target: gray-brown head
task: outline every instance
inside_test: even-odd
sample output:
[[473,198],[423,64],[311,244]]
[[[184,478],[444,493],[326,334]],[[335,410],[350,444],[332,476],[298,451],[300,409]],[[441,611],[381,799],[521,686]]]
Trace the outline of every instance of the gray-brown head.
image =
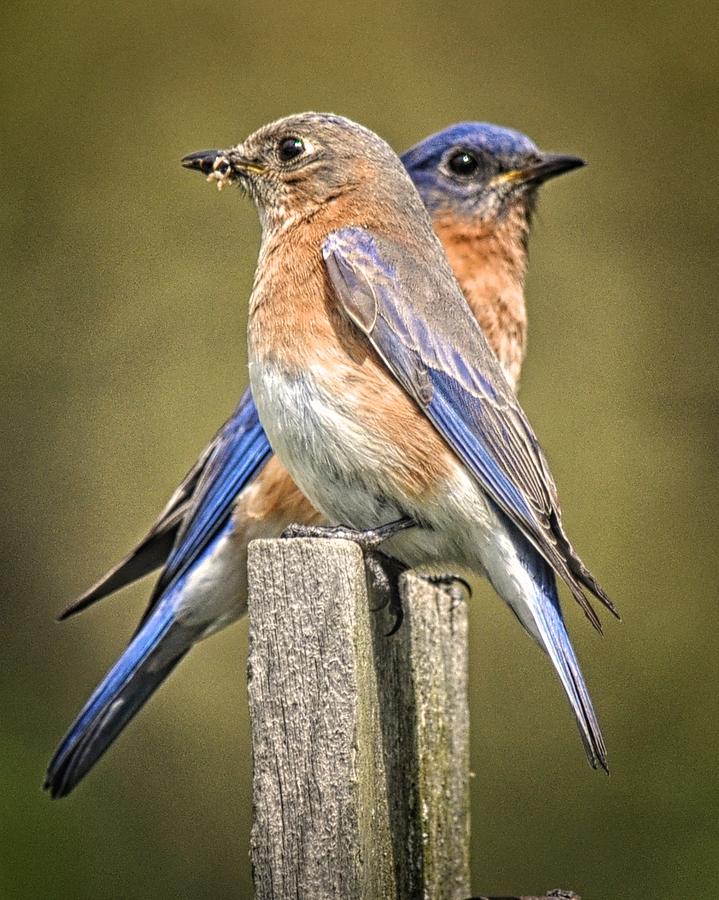
[[227,150],[198,151],[183,158],[183,165],[203,172],[220,187],[227,183],[235,183],[248,192],[257,206],[264,230],[269,230],[312,217],[321,209],[330,215],[333,203],[357,191],[361,191],[365,205],[370,197],[379,204],[378,213],[385,212],[400,200],[410,214],[426,217],[425,211],[400,160],[388,144],[371,131],[345,118],[334,115],[308,112],[284,118],[262,127],[237,146]]

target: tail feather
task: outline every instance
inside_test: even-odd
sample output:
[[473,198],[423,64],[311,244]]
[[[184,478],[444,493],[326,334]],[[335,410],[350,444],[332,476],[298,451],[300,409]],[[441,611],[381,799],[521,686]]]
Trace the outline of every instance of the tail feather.
[[593,768],[600,766],[608,773],[607,751],[598,720],[595,712],[575,654],[569,639],[559,607],[555,587],[552,595],[548,595],[535,616],[535,621],[542,638],[543,648],[549,656],[561,681],[575,717],[588,759]]
[[[535,635],[542,647],[549,656],[559,677],[575,717],[588,759],[593,768],[600,766],[608,773],[607,751],[599,723],[585,682],[565,625],[559,602],[554,574],[544,559],[535,553],[531,559],[533,580],[536,587],[534,602],[530,605]],[[531,561],[525,559],[525,566]]]
[[560,606],[555,575],[551,566],[522,533],[504,514],[499,513],[517,556],[517,560],[527,576],[511,580],[511,589],[507,592],[507,582],[503,583],[505,590],[498,589],[526,629],[549,656],[558,675],[574,715],[588,759],[593,768],[601,767],[608,772],[607,753],[600,726],[566,628]]
[[78,716],[56,751],[49,765],[44,785],[53,798],[67,795],[87,773],[153,693],[168,676],[190,648],[198,635],[176,621],[168,598],[162,603],[129,645],[119,660],[109,671]]

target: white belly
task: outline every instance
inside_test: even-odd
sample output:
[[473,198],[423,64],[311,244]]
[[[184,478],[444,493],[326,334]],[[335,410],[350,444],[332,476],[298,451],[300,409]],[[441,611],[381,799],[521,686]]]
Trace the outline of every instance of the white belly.
[[391,467],[381,465],[389,453],[401,452],[387,446],[387,440],[360,425],[353,404],[358,400],[347,392],[341,397],[328,397],[310,372],[288,378],[279,367],[253,363],[249,366],[253,396],[271,445],[300,488],[330,522],[361,529],[377,527],[408,514],[423,524],[387,540],[382,549],[411,566],[445,571],[461,569],[488,577],[531,634],[539,639],[532,612],[533,585],[510,530],[475,479],[458,459],[434,498],[418,501],[386,476]]
[[199,561],[191,568],[178,591],[175,612],[176,618],[191,627],[204,629],[197,639],[203,638],[223,628],[245,613],[247,589],[246,543],[236,539],[231,520],[209,546]]
[[[481,570],[476,553],[476,535],[467,535],[477,529],[484,532],[493,529],[494,517],[480,488],[458,461],[439,502],[418,508],[416,497],[409,497],[399,484],[389,481],[381,463],[392,453],[401,452],[388,446],[386,438],[359,424],[355,406],[357,399],[350,394],[329,397],[310,372],[288,378],[277,366],[252,363],[250,369],[253,396],[272,447],[302,490],[330,522],[362,529],[376,527],[406,515],[422,518],[432,529],[412,529],[387,542],[387,552],[395,553],[412,566],[444,562]],[[468,536],[475,549],[468,554],[465,546]]]
[[383,442],[359,424],[351,396],[329,397],[310,372],[289,377],[278,365],[250,363],[250,377],[253,395],[260,417],[273,449],[304,493],[330,521],[364,529],[398,517],[403,513],[386,496],[380,485],[374,461],[381,458]]

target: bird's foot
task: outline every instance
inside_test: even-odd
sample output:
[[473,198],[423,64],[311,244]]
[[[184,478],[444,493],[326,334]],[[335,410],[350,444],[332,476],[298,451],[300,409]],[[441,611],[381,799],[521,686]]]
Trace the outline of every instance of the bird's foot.
[[365,551],[365,562],[370,581],[370,589],[373,596],[380,601],[371,609],[374,613],[386,608],[390,614],[394,617],[394,621],[386,636],[390,636],[397,632],[403,622],[404,614],[399,584],[399,580],[402,573],[408,570],[408,566],[398,560],[379,551]]
[[343,526],[326,526],[293,524],[288,526],[282,534],[282,538],[293,538],[302,537],[339,539],[348,540],[358,544],[362,550],[372,593],[379,601],[372,611],[377,611],[387,608],[394,617],[394,622],[387,636],[394,634],[400,627],[404,617],[399,587],[399,577],[408,567],[399,561],[380,552],[377,548],[387,539],[402,531],[415,526],[414,520],[409,517],[404,517],[374,529],[358,530]]
[[409,517],[404,517],[376,528],[361,530],[353,529],[343,525],[329,526],[294,524],[289,525],[282,533],[282,538],[315,538],[347,540],[358,544],[365,552],[375,550],[386,540],[398,533],[415,526],[414,520]]
[[468,599],[472,597],[472,588],[468,581],[462,577],[450,574],[431,574],[423,576],[427,582],[444,590],[449,594],[452,600],[452,609],[456,609],[465,599],[465,595]]

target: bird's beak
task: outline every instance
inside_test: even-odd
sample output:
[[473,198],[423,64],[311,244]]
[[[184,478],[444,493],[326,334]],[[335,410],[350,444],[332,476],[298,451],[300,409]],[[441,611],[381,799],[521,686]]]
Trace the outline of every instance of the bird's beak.
[[556,154],[544,154],[539,160],[527,166],[500,174],[493,180],[497,185],[502,184],[509,186],[517,186],[529,184],[540,184],[554,177],[586,165],[584,160],[575,156]]
[[216,180],[219,190],[225,184],[233,180],[233,177],[245,175],[260,174],[265,171],[264,167],[255,161],[243,157],[234,150],[201,150],[184,156],[181,161],[182,165],[187,168],[199,171],[206,175],[209,181]]
[[182,165],[187,168],[196,170],[208,175],[215,171],[214,167],[217,162],[224,159],[227,166],[230,166],[225,151],[219,150],[201,150],[189,154],[183,157],[181,161]]

